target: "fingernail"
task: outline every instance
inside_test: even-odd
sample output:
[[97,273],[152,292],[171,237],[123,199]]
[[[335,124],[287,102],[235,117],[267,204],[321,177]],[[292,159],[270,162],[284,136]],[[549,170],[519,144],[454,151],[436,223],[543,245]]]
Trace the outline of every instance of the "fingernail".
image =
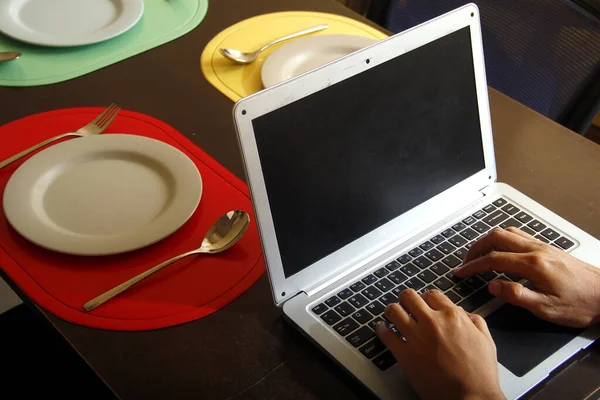
[[455,267],[454,273],[457,274],[457,273],[460,274],[463,269],[463,267],[457,267],[456,269]]
[[387,328],[385,322],[381,321],[380,321],[375,324],[376,331],[382,331]]
[[495,296],[497,296],[499,295],[501,290],[500,285],[501,284],[497,281],[493,281],[488,285],[488,289],[491,294]]

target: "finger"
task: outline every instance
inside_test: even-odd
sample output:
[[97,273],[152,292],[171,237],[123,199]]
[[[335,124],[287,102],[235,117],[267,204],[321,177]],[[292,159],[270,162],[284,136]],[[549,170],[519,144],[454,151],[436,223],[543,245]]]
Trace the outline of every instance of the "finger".
[[520,229],[511,226],[505,229],[510,232],[518,235],[526,239],[532,240],[536,240],[533,236],[528,233],[525,232]]
[[400,336],[395,333],[388,327],[386,323],[382,322],[378,322],[375,327],[376,334],[380,341],[389,349],[393,352],[394,356],[402,356],[402,354],[405,349],[405,342]]
[[535,272],[527,263],[530,257],[526,254],[511,253],[505,252],[493,251],[485,255],[469,262],[454,270],[455,275],[461,278],[465,278],[477,274],[488,271],[492,271],[512,273],[530,279]]
[[[406,289],[400,293],[399,298],[399,303],[407,312],[411,314],[412,318],[418,322],[420,320],[425,320],[430,314],[432,310],[419,294],[417,294],[415,290],[411,289]],[[403,331],[400,329],[401,333]]]
[[484,318],[477,314],[467,313],[470,319],[477,328],[483,333],[491,339],[492,337],[486,322],[485,322]]
[[430,308],[434,310],[440,310],[454,305],[451,300],[440,291],[438,290],[431,290],[421,295],[421,296]]
[[465,258],[464,263],[471,261],[494,250],[517,253],[522,253],[534,250],[532,247],[532,242],[527,240],[521,236],[500,228],[495,228],[487,234],[474,243],[469,250]]
[[540,305],[544,303],[545,299],[544,295],[525,287],[519,283],[502,280],[494,280],[488,285],[488,289],[491,294],[511,304],[522,307],[531,311],[538,309]]
[[387,320],[396,326],[397,329],[404,334],[410,334],[410,332],[414,326],[415,323],[414,319],[410,317],[406,310],[397,303],[389,304],[385,309],[384,314]]

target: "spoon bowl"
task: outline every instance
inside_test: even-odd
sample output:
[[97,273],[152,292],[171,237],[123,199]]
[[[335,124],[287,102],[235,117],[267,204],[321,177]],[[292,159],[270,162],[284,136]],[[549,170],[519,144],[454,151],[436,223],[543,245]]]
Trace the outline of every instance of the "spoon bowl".
[[245,211],[235,210],[227,213],[219,218],[211,227],[206,234],[200,247],[194,250],[176,256],[128,280],[85,303],[83,307],[84,311],[90,311],[128,289],[139,282],[169,265],[185,257],[196,254],[216,254],[224,251],[230,248],[240,240],[248,229],[250,222],[250,217]]
[[12,51],[8,51],[6,52],[0,52],[0,62],[3,62],[15,60],[21,57],[22,54],[20,52]]

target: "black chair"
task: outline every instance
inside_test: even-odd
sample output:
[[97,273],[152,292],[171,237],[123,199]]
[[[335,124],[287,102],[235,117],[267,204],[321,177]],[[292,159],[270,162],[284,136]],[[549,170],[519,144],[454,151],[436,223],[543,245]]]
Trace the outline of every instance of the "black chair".
[[[489,85],[544,115],[583,135],[600,109],[600,2],[596,0],[476,0],[481,15],[487,76]],[[468,0],[373,0],[367,16],[395,33],[402,31],[465,4]]]

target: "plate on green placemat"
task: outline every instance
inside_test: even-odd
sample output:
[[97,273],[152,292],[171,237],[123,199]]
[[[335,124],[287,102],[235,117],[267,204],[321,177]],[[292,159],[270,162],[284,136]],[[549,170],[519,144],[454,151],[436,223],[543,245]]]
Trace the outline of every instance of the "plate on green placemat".
[[33,0],[3,0],[0,4],[0,31],[8,36],[24,42],[39,45],[63,47],[84,45],[96,43],[116,37],[130,29],[137,23],[143,14],[144,6],[143,0]]

